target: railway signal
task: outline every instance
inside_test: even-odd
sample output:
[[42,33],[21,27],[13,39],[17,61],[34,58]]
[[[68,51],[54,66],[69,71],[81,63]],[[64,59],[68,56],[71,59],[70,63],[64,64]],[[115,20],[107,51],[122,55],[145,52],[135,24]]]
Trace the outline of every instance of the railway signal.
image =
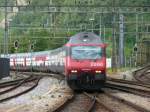
[[18,49],[19,45],[17,39],[14,43],[15,50],[16,49]]
[[137,47],[134,47],[134,51],[137,52]]
[[34,44],[31,44],[30,47],[31,50],[35,49],[34,48]]
[[134,52],[137,52],[138,48],[137,49],[137,44],[135,44],[134,49],[133,47]]

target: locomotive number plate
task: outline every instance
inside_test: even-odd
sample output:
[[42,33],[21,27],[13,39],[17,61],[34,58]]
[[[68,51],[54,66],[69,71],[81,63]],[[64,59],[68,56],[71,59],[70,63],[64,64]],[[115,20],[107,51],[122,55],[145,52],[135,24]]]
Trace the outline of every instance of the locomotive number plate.
[[92,62],[91,65],[92,66],[103,66],[103,64],[101,63],[96,63]]

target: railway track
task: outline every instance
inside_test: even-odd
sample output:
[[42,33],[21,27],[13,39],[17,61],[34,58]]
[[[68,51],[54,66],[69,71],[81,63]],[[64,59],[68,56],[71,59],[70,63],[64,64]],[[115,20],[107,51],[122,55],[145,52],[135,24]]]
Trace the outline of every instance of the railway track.
[[[20,78],[16,79],[15,79],[3,82],[0,82],[0,88],[4,88],[10,86],[15,85],[24,80],[27,78],[29,78],[29,75],[26,74],[26,75],[21,72],[18,73],[19,76],[18,77]],[[30,74],[32,73],[27,73]]]
[[64,80],[65,76],[61,74],[51,73],[37,72],[31,72],[33,73],[27,72],[22,72],[23,75],[28,76],[36,76],[47,77],[45,76],[49,77],[52,77],[60,80]]
[[61,105],[56,109],[52,112],[85,112],[87,108],[87,106],[88,108],[92,100],[86,96],[82,94],[73,94],[75,95],[71,98],[73,99],[69,99]]
[[135,85],[140,86],[146,88],[150,88],[150,85],[148,84],[142,84],[136,81],[132,81],[120,79],[117,79],[108,77],[107,80],[107,81],[112,82],[120,83],[125,84]]
[[[34,77],[29,77],[27,78],[26,78],[22,80],[18,81],[14,83],[11,83],[7,84],[7,83],[3,85],[2,85],[0,93],[0,95],[4,94],[17,88],[23,84],[29,82],[36,80],[36,78]],[[4,88],[9,88],[7,89]],[[4,89],[3,91],[1,90]]]
[[[52,112],[124,112],[128,111],[137,112],[149,112],[150,110],[148,110],[145,108],[135,104],[129,101],[123,99],[117,96],[112,95],[112,94],[105,91],[100,92],[102,93],[89,93],[85,92],[80,94],[74,93],[74,97],[66,102]],[[111,101],[106,101],[109,99]],[[109,104],[111,102],[114,104]],[[120,110],[121,109],[123,110]]]
[[106,88],[116,89],[117,90],[129,93],[136,95],[143,96],[141,97],[146,97],[150,98],[150,90],[146,89],[139,88],[132,86],[132,87],[129,85],[125,85],[117,83],[113,83],[107,82],[105,85]]
[[109,107],[109,105],[103,104],[105,103],[101,101],[98,97],[99,94],[97,93],[93,95],[85,92],[86,93],[82,93],[84,94],[95,101],[94,102],[93,104],[91,103],[93,105],[90,105],[88,110],[86,111],[89,112],[106,112],[104,111],[109,112],[116,112],[114,110]]
[[[92,106],[90,111],[86,111],[88,112],[103,112],[104,110],[102,111],[101,108],[103,108],[106,110],[104,111],[111,112],[118,112],[116,111],[120,112],[125,111],[127,110],[120,110],[118,106],[118,108],[118,109],[113,108],[113,106],[108,104],[108,103],[100,98],[100,96],[105,95],[103,96],[108,97],[112,99],[114,103],[116,100],[118,104],[122,103],[124,107],[125,106],[126,108],[126,105],[129,109],[130,110],[144,112],[148,112],[150,111],[140,106],[128,101],[121,98],[117,96],[112,95],[112,94],[105,91],[101,91],[103,92],[102,94],[98,94],[94,96],[89,94],[85,93],[86,94],[90,97],[92,97],[90,98],[94,97],[97,103],[97,104],[95,103],[95,105],[93,105],[93,108]],[[117,105],[119,106],[121,105]]]
[[133,75],[136,81],[140,82],[142,84],[150,85],[150,73],[149,72],[150,68],[150,64],[142,68],[135,71],[134,71]]
[[18,79],[10,81],[5,81],[7,82],[0,83],[0,88],[3,88],[15,85],[24,80],[26,78],[21,78],[23,79]]
[[17,80],[3,83],[1,83],[0,92],[0,103],[11,99],[17,97],[30,91],[35,88],[38,84],[38,83],[41,78],[40,76],[36,77],[38,76],[34,77],[36,76],[29,76],[29,77],[22,79]]
[[92,95],[85,92],[86,93],[77,94],[75,93],[73,97],[71,97],[73,98],[69,100],[60,106],[60,107],[53,111],[54,112],[92,112],[95,107],[96,104],[98,103],[98,105],[102,107],[101,110],[109,110],[109,112],[115,112],[110,110],[108,106],[102,104],[101,102],[97,102],[97,97],[96,99],[97,93],[94,93],[94,96],[92,93]]
[[20,79],[12,80],[13,81],[8,81],[1,83],[0,84],[0,103],[11,99],[17,97],[30,91],[36,87],[37,85],[38,87],[38,82],[39,82],[41,78],[46,76],[56,78],[60,80],[63,80],[64,79],[64,75],[56,74],[43,73],[37,72],[32,73],[28,72],[18,72],[19,77],[21,77]]
[[[106,91],[102,91],[102,93],[86,93],[77,94],[75,93],[73,97],[69,100],[63,104],[58,108],[53,111],[56,112],[81,112],[79,111],[84,112],[121,112],[123,111],[119,111],[112,107],[101,99],[103,95],[103,98],[108,97],[116,101],[116,102],[120,102],[116,105],[119,106],[121,105],[119,103],[123,103],[122,104],[122,105],[126,105],[130,108],[131,108],[136,112],[138,111],[149,112],[150,110],[148,110],[140,106],[134,104],[130,102],[120,98],[112,95]],[[28,92],[37,86],[40,79],[45,76],[48,76],[53,77],[59,79],[64,79],[64,76],[62,75],[52,74],[42,73],[26,73],[22,73],[28,77],[25,78],[16,80],[16,81],[7,82],[1,83],[3,85],[0,85],[0,90],[6,88],[8,88],[3,91],[0,91],[0,102],[4,102],[5,101],[16,97]],[[150,97],[150,91],[148,91],[148,92],[141,89],[140,90],[133,87],[127,87],[123,85],[121,87],[120,83],[116,84],[111,84],[107,83],[107,87],[110,88],[119,90],[138,95],[146,97]],[[25,85],[29,87],[25,89],[16,94],[10,95],[11,96],[5,94],[9,94],[9,92],[12,92],[23,85],[25,84]],[[134,86],[134,83],[130,82],[132,83],[130,84]],[[139,86],[138,83],[137,85]],[[42,74],[42,76],[40,75]],[[124,110],[123,112],[125,112]],[[119,108],[121,107],[118,107]]]
[[150,112],[150,110],[147,110],[147,109],[135,104],[136,103],[133,103],[124,99],[119,97],[120,96],[115,96],[110,93],[106,91],[103,91],[105,96],[109,97],[116,101],[120,101],[119,102],[124,104],[132,108],[137,111],[142,112]]

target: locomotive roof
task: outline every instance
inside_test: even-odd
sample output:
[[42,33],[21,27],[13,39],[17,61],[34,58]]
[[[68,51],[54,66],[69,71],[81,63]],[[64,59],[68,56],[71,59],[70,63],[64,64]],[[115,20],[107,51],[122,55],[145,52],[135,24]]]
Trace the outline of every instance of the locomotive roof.
[[72,44],[98,44],[102,43],[102,41],[100,37],[95,34],[91,32],[82,32],[80,33],[79,33],[71,37],[70,38],[69,42],[67,43]]

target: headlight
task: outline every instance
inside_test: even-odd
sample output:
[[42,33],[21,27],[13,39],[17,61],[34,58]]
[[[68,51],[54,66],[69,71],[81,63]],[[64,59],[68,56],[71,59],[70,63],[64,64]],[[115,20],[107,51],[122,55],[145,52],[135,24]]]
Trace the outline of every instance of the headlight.
[[77,70],[71,70],[72,73],[77,73]]
[[94,71],[97,73],[101,73],[101,71],[99,70]]

